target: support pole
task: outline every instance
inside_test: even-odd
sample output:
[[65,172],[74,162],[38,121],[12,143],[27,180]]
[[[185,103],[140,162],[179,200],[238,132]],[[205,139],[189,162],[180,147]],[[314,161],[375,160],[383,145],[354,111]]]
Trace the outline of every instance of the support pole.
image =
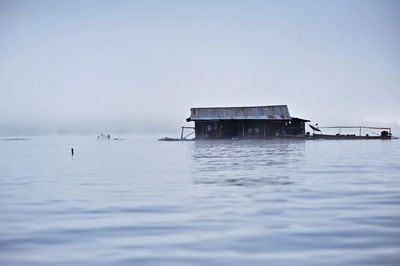
[[266,126],[265,121],[263,125],[264,131],[264,139],[266,136]]
[[183,139],[184,127],[181,127],[181,139]]

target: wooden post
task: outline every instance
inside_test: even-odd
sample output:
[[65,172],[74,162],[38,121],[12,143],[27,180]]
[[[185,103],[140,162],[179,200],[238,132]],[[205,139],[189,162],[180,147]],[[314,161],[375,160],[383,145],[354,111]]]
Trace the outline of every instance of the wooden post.
[[361,125],[359,128],[359,136],[361,136]]
[[264,139],[266,136],[266,126],[265,121],[263,126],[264,130]]
[[71,148],[71,156],[74,156],[74,150],[75,149]]
[[181,127],[181,139],[183,139],[184,127]]
[[244,138],[245,134],[245,129],[244,122],[242,123],[243,127],[242,135]]

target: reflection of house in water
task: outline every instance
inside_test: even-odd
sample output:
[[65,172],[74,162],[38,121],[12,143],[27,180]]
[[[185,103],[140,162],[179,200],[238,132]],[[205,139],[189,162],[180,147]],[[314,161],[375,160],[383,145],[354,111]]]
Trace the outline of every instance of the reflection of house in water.
[[309,120],[291,117],[287,105],[277,105],[275,106],[234,107],[218,107],[196,108],[191,108],[191,115],[186,121],[195,121],[195,135],[196,139],[207,138],[256,138],[292,136],[305,136],[305,122],[309,122]]
[[[228,186],[255,186],[260,187],[265,186],[266,190],[273,191],[280,190],[284,186],[291,185],[302,181],[298,177],[299,169],[306,163],[305,158],[305,139],[301,138],[294,140],[282,138],[265,141],[255,141],[251,139],[236,141],[225,140],[213,141],[197,141],[191,146],[192,150],[192,164],[190,168],[192,171],[192,179],[195,184],[200,184]],[[284,173],[281,169],[285,169]]]

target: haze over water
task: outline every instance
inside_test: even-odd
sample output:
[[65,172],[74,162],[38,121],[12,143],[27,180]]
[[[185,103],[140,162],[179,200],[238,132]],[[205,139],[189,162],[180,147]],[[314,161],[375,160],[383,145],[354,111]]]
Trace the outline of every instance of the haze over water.
[[[400,140],[342,141],[290,141],[284,140],[234,141],[159,142],[151,137],[126,137],[124,141],[99,141],[91,137],[40,137],[24,141],[0,141],[0,265],[400,265]],[[75,147],[75,156],[71,158],[70,147]]]
[[351,125],[390,127],[400,132],[400,89],[400,1],[353,0],[339,1],[285,0],[275,1],[211,0],[193,1],[171,0],[134,1],[124,0],[49,1],[45,0],[26,1],[0,0],[0,136],[31,135],[83,134],[92,135],[106,131],[121,134],[146,134],[153,133],[172,134],[184,124],[191,107],[288,105],[291,116],[307,119],[322,126]]

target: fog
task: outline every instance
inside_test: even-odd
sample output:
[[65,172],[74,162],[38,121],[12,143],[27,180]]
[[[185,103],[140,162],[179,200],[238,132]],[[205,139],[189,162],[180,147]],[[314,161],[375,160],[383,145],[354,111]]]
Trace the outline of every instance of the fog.
[[378,125],[391,126],[398,131],[400,115],[400,1],[0,1],[0,135],[81,134],[97,134],[103,132],[123,134],[166,134],[179,133],[179,127],[185,124],[191,107],[218,106],[239,106],[287,104],[292,116],[306,118],[321,125]]

